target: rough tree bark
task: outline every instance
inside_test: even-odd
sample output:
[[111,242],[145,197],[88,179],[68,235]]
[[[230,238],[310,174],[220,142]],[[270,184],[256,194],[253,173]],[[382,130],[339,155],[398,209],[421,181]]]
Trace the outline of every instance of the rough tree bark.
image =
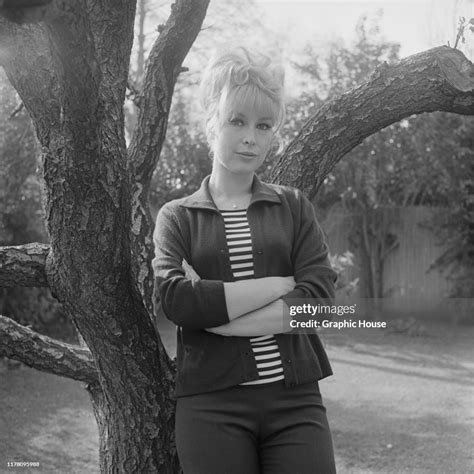
[[27,244],[28,245],[16,246],[0,247],[0,287],[44,287],[48,286],[45,270],[45,264],[46,258],[49,252],[49,245],[37,243]]
[[[97,370],[91,353],[88,349],[60,342],[35,332],[28,328],[17,323],[9,318],[0,316],[0,344],[2,348],[2,355],[19,359],[24,363],[39,370],[74,379],[98,388],[99,383]],[[12,341],[16,342],[13,348]]]
[[[61,302],[87,344],[89,351],[45,338],[2,317],[0,321],[0,354],[18,359],[35,368],[86,382],[100,430],[100,467],[102,472],[178,472],[173,439],[172,366],[152,323],[152,277],[150,265],[152,221],[146,200],[151,178],[164,139],[173,88],[185,56],[199,30],[209,0],[178,0],[150,55],[141,96],[138,126],[128,151],[125,145],[122,107],[126,88],[136,2],[125,0],[56,0],[40,9],[40,23],[21,25],[0,18],[0,61],[32,117],[42,149],[42,173],[45,183],[45,205],[51,244],[49,248],[25,246],[0,250],[0,284],[44,285],[46,281]],[[313,195],[336,162],[371,133],[414,113],[438,110],[474,115],[473,65],[458,51],[444,47],[414,55],[395,66],[379,68],[368,82],[329,102],[307,123],[274,170],[272,181],[295,185]]]
[[459,51],[446,46],[441,46],[406,58],[395,65],[389,66],[385,63],[378,67],[367,82],[363,83],[338,97],[324,104],[312,118],[306,123],[299,134],[288,147],[284,154],[274,167],[270,178],[272,182],[295,186],[306,192],[309,197],[313,198],[329,172],[343,156],[369,136],[387,126],[411,115],[427,112],[442,111],[474,116],[474,65]]

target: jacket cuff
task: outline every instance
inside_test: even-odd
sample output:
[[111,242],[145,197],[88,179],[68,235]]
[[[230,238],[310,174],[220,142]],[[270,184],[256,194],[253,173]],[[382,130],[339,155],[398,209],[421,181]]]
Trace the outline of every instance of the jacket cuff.
[[181,277],[177,277],[166,280],[160,277],[155,277],[155,282],[159,296],[163,312],[167,318],[178,326],[190,329],[202,329],[219,326],[229,322],[223,282],[218,280],[191,280]]
[[200,326],[203,328],[207,328],[219,326],[229,322],[223,282],[218,280],[199,280],[194,283],[198,290],[198,294],[200,294],[202,298],[200,312]]

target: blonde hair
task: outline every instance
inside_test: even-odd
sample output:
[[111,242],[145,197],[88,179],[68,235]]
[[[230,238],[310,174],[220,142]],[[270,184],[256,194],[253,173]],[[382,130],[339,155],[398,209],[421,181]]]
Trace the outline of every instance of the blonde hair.
[[203,74],[200,87],[200,101],[205,112],[206,130],[207,139],[211,147],[217,129],[223,118],[219,116],[219,112],[223,110],[223,105],[229,101],[233,103],[250,103],[259,107],[269,108],[275,120],[274,127],[275,134],[283,124],[285,117],[284,88],[284,71],[281,65],[272,63],[272,59],[268,56],[251,52],[244,47],[234,47],[228,46],[214,52]]

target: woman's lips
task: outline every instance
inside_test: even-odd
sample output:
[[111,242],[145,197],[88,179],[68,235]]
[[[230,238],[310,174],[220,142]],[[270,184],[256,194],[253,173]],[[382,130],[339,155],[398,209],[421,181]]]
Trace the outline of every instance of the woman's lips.
[[247,158],[252,158],[258,156],[256,153],[248,152],[237,152],[238,155],[243,156]]

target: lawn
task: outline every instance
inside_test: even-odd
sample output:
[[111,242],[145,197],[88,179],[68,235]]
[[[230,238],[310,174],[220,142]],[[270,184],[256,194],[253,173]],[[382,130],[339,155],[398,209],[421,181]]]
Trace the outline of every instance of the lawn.
[[[474,472],[473,451],[474,427],[474,327],[456,327],[438,323],[429,324],[427,335],[420,337],[409,337],[403,334],[390,334],[378,329],[324,330],[321,334],[332,362],[335,375],[320,383],[334,438],[338,473],[464,473]],[[3,368],[0,373],[0,472],[45,473],[98,473],[98,448],[97,429],[87,393],[79,383],[26,368],[11,370]],[[31,461],[41,463],[39,468],[8,468],[7,461]],[[169,350],[173,350],[171,339],[174,331],[168,326],[163,330]]]

